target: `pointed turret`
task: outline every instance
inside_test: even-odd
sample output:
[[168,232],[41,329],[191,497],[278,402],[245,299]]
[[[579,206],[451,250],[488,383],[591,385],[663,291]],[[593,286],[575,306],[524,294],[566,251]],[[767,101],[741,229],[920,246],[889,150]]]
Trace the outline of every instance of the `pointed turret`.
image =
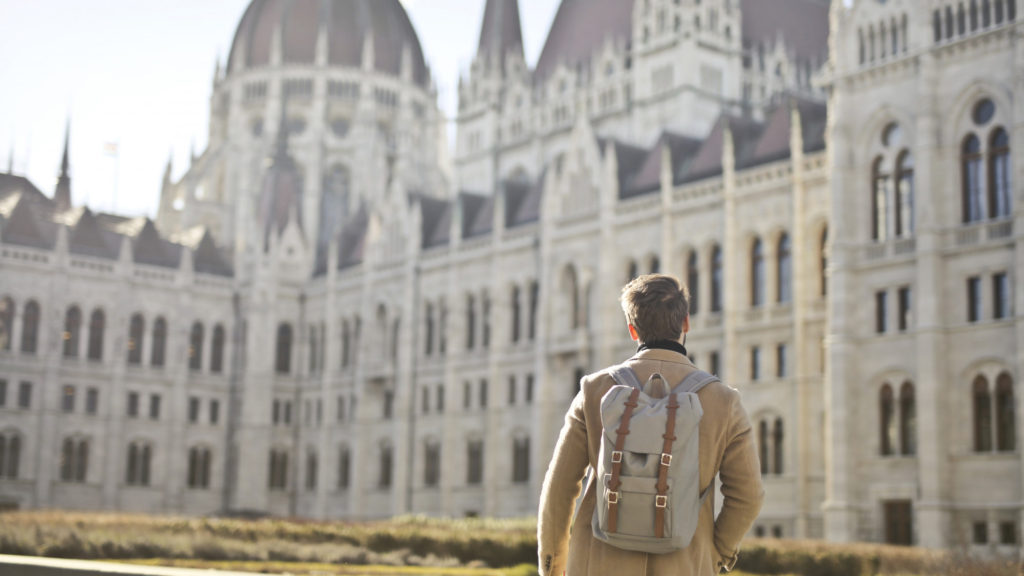
[[65,140],[60,172],[54,196],[54,200],[59,211],[63,211],[71,208],[71,184],[69,172],[69,149],[70,127],[70,121],[68,121],[66,127]]
[[301,231],[303,227],[302,218],[302,181],[295,164],[288,151],[287,99],[282,99],[278,131],[271,163],[264,176],[260,204],[260,212],[264,249],[268,248],[271,237],[275,237],[285,229],[290,218],[294,218],[296,224]]
[[518,0],[487,0],[478,44],[477,59],[495,67],[504,73],[506,60],[510,53],[519,59],[524,59],[521,27],[518,4]]

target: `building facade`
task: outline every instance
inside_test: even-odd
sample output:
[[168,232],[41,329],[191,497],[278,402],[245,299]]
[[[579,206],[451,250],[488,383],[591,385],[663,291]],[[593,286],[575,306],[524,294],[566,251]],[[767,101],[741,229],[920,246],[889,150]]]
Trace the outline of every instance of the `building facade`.
[[123,218],[71,206],[68,157],[52,199],[20,176],[0,175],[0,502],[9,507],[89,508],[194,514],[247,511],[318,518],[375,518],[403,514],[515,516],[533,514],[547,461],[581,375],[629,357],[632,349],[616,299],[622,285],[641,272],[675,273],[691,287],[691,330],[686,343],[695,362],[743,392],[769,494],[754,535],[880,541],[1017,553],[1024,505],[1020,420],[1024,296],[1014,281],[1024,269],[1020,147],[1024,141],[1024,42],[1014,0],[843,2],[808,0],[562,0],[537,65],[526,65],[516,0],[487,0],[476,59],[460,83],[454,152],[447,158],[443,118],[417,36],[398,0],[254,0],[242,17],[228,61],[213,76],[209,144],[178,181],[166,173],[157,220]]

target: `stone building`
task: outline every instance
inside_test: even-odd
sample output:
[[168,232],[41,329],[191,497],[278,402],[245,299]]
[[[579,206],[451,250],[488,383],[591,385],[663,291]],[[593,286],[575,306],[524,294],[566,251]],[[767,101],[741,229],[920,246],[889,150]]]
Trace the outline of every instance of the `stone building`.
[[431,76],[414,30],[398,0],[254,0],[242,17],[228,60],[213,76],[209,144],[178,181],[166,173],[157,220],[125,218],[71,206],[68,157],[52,199],[19,175],[0,175],[0,504],[200,514],[240,510],[319,518],[372,518],[403,514],[515,516],[531,514],[563,415],[583,375],[629,356],[632,349],[617,302],[619,288],[637,274],[664,270],[688,281],[693,301],[688,347],[695,362],[739,388],[753,423],[769,497],[753,532],[757,535],[883,541],[1017,553],[1024,497],[1019,380],[1024,303],[1014,281],[1023,266],[1020,229],[1024,164],[1011,153],[1024,143],[1024,43],[1014,0],[825,1],[809,0],[562,0],[536,66],[525,63],[517,1],[487,0],[476,58],[460,84],[455,147],[450,160]]

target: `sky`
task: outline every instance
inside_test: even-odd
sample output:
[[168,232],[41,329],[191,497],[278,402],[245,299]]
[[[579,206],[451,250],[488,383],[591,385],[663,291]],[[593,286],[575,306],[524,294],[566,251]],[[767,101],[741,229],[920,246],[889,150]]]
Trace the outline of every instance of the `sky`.
[[[13,149],[13,173],[26,176],[47,195],[53,192],[60,163],[66,125],[70,124],[70,159],[74,205],[87,204],[92,210],[155,216],[163,172],[170,157],[176,179],[187,169],[191,149],[201,152],[206,144],[210,98],[215,61],[225,61],[237,24],[250,0],[0,0],[0,172],[6,172]],[[465,73],[475,52],[485,0],[401,0],[411,17],[438,88],[440,107],[449,118],[455,114],[459,73]],[[533,64],[538,56],[560,0],[519,0],[527,62]],[[109,154],[112,143],[118,154]]]

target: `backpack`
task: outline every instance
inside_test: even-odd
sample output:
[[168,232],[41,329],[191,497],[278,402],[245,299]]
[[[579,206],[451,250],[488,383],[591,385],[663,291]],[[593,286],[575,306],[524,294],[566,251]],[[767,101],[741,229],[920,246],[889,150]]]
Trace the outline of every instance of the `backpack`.
[[697,392],[708,384],[719,381],[717,377],[699,370],[689,375],[671,391],[661,374],[653,374],[642,388],[634,371],[624,364],[611,368],[611,375],[616,383],[601,399],[601,413],[603,429],[599,458],[596,468],[597,502],[592,521],[592,529],[596,538],[619,548],[650,553],[669,553],[689,546],[695,532],[700,509],[714,483],[701,491],[699,476],[699,426],[703,413]]

